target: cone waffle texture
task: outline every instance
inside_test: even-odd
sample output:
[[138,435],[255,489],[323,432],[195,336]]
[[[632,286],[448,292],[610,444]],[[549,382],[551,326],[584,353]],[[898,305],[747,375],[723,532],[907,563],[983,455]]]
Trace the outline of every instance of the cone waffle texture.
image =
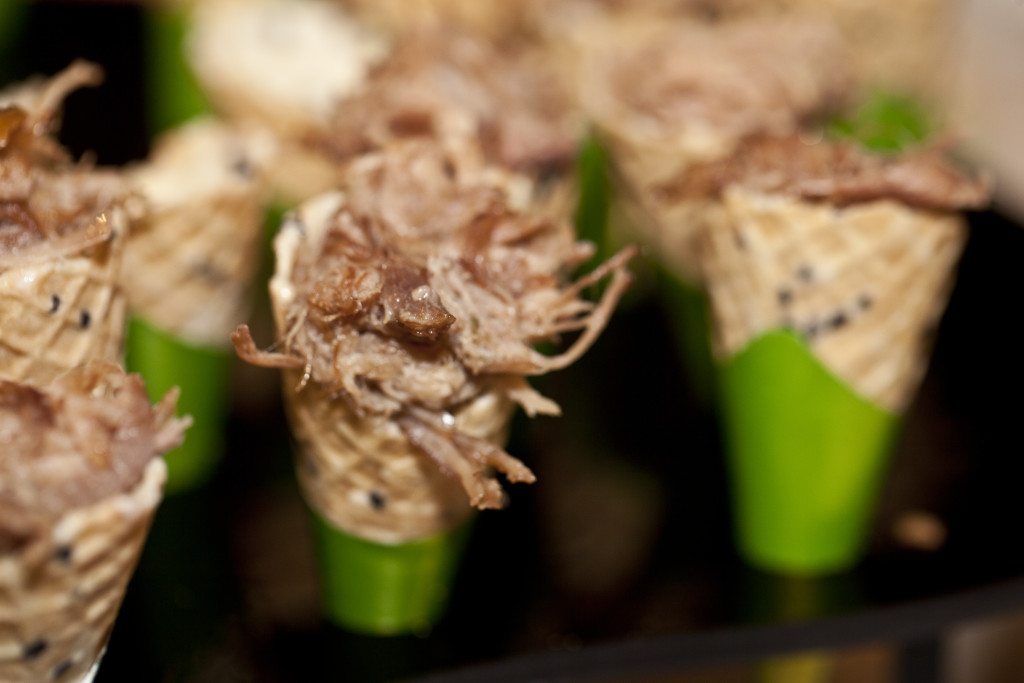
[[80,247],[65,242],[58,254],[45,245],[0,259],[0,379],[44,385],[58,375],[93,358],[121,362],[126,303],[120,281],[123,245],[128,232],[128,221],[123,209],[116,207],[106,212],[81,235]]
[[265,203],[261,175],[270,151],[268,141],[208,119],[191,123],[163,138],[150,161],[134,170],[131,178],[148,203],[147,213],[134,225],[125,256],[124,274],[131,312],[188,342],[225,347],[235,326],[247,319],[253,277],[260,262]]
[[164,462],[157,457],[149,464],[140,483],[134,489],[68,513],[54,526],[50,537],[32,544],[26,551],[0,557],[0,680],[7,682],[78,681],[89,672],[105,646],[159,500],[166,473]]
[[286,0],[211,0],[195,4],[186,49],[189,62],[217,109],[229,117],[263,124],[283,133],[305,132],[309,127],[322,124],[332,112],[337,101],[358,89],[364,81],[370,68],[387,54],[387,41],[358,23],[336,2],[319,0],[297,3]]
[[[314,380],[298,391],[303,374],[290,370],[285,373],[284,396],[292,427],[299,445],[297,473],[306,500],[331,524],[350,534],[379,543],[396,544],[420,539],[452,529],[472,512],[466,492],[455,478],[447,476],[409,441],[395,421],[383,415],[358,415],[344,398],[329,394]],[[293,263],[304,242],[318,243],[330,224],[337,204],[328,196],[328,201],[315,200],[306,205],[301,215],[304,231],[282,230],[275,242],[278,269],[269,286],[277,329],[287,329],[286,311],[294,291],[291,276]],[[458,431],[499,443],[503,442],[514,405],[500,394],[484,393],[450,416]]]
[[[299,444],[297,474],[306,499],[324,518],[341,530],[364,539],[386,544],[397,544],[417,540],[450,530],[469,515],[472,510],[465,491],[456,479],[447,476],[412,445],[394,421],[380,416],[359,417],[340,399],[332,399],[314,382],[301,391],[285,393],[293,432]],[[496,442],[503,442],[512,410],[512,404],[496,395],[484,395],[454,415],[460,430]],[[286,373],[286,380],[300,380],[296,373]]]
[[966,228],[959,215],[915,209],[889,199],[842,207],[805,201],[778,194],[762,194],[735,186],[726,190],[719,205],[705,214],[707,223],[700,247],[714,319],[716,352],[722,359],[738,352],[759,335],[783,327],[799,333],[822,363],[864,397],[897,413],[906,407],[926,369],[930,338],[946,305],[956,263],[966,240]]

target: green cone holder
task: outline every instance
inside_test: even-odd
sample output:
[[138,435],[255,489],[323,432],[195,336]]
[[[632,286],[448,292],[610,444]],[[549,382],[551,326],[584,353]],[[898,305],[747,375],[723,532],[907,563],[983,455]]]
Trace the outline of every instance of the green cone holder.
[[340,531],[313,511],[313,519],[324,602],[328,617],[340,627],[362,634],[385,636],[425,633],[443,616],[460,558],[472,524],[467,522],[455,529],[426,539],[397,545],[386,545],[365,540]]
[[820,364],[801,339],[787,331],[776,331],[757,338],[719,368],[720,404],[732,483],[737,542],[740,553],[751,565],[775,573],[812,576],[846,571],[860,559],[900,419],[861,398]]
[[680,278],[662,266],[657,269],[658,291],[675,338],[681,361],[692,396],[700,407],[712,410],[716,404],[715,367],[710,348],[710,304],[705,290]]
[[578,272],[588,272],[611,256],[613,252],[608,233],[608,218],[612,192],[607,165],[607,153],[598,139],[592,133],[581,143],[576,160],[577,175],[579,179],[579,196],[575,216],[575,224],[579,238],[594,243],[596,247],[595,255],[586,263],[579,267]]
[[208,100],[198,84],[185,59],[183,43],[188,25],[188,15],[184,8],[150,2],[145,5],[145,26],[144,30],[147,76],[147,115],[151,135],[156,134],[169,129],[191,118],[211,110]]
[[156,401],[174,386],[182,390],[177,405],[178,415],[192,415],[193,423],[182,446],[165,454],[169,474],[164,491],[171,493],[189,490],[201,486],[213,473],[223,453],[223,428],[227,407],[232,354],[226,349],[190,345],[134,316],[129,322],[126,346],[126,365],[128,370],[142,375],[151,398]]
[[17,76],[17,70],[15,65],[11,64],[17,53],[18,34],[27,12],[27,2],[23,0],[0,0],[0,88],[6,85],[8,80]]

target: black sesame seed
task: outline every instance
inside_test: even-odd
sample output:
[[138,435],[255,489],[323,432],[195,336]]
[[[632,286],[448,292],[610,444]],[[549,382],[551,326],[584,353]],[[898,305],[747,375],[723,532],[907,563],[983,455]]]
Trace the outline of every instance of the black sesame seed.
[[51,303],[50,314],[56,313],[59,309],[61,302],[60,297],[56,294],[51,294]]
[[787,288],[782,288],[777,291],[777,296],[779,304],[783,306],[787,306],[792,302],[793,294],[791,290]]
[[72,546],[65,544],[57,547],[54,552],[54,559],[63,564],[69,564],[72,556]]
[[808,340],[813,340],[817,336],[819,332],[819,326],[815,323],[811,323],[804,328],[803,332],[803,336]]
[[45,639],[37,638],[25,646],[22,653],[24,659],[30,660],[40,657],[48,648],[48,643]]
[[453,163],[450,159],[446,157],[443,163],[443,171],[445,175],[449,180],[455,180],[456,171],[455,167]]
[[88,310],[83,310],[80,312],[79,325],[81,329],[86,329],[90,326],[91,322],[91,315]]
[[376,510],[382,510],[386,504],[386,499],[384,495],[376,491],[371,491],[369,494],[369,501],[372,508]]
[[846,325],[848,321],[846,314],[842,312],[837,312],[828,322],[828,326],[832,329],[838,329]]
[[735,244],[738,249],[742,250],[746,250],[747,246],[746,240],[740,231],[733,234]]
[[70,660],[65,660],[54,667],[51,676],[53,680],[57,680],[64,676],[73,666],[73,662]]
[[809,282],[813,277],[813,271],[811,267],[806,265],[804,265],[797,269],[796,274],[799,279],[805,282]]
[[252,173],[252,168],[248,159],[243,156],[239,156],[231,165],[232,170],[240,176],[244,178],[250,177]]
[[861,294],[857,300],[857,304],[861,310],[866,310],[872,306],[873,302],[870,296],[866,294]]

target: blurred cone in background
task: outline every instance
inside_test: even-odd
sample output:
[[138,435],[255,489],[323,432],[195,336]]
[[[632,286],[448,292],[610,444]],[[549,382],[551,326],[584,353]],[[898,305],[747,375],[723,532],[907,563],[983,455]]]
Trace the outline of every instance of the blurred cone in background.
[[262,135],[234,128],[210,118],[197,118],[159,137],[148,160],[129,169],[129,180],[144,202],[133,225],[125,257],[125,282],[132,319],[129,330],[127,360],[129,369],[142,373],[151,391],[158,394],[174,385],[182,388],[181,409],[196,420],[190,438],[182,448],[167,454],[169,470],[168,491],[194,488],[210,477],[222,453],[224,425],[229,405],[230,332],[249,317],[255,275],[260,268],[266,198],[265,173],[272,143]]

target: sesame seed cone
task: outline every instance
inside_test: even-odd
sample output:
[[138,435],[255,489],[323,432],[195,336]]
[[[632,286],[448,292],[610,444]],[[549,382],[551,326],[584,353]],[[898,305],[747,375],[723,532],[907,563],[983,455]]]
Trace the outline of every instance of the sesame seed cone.
[[719,360],[719,399],[733,489],[738,546],[744,558],[763,569],[788,574],[824,574],[846,570],[860,559],[900,421],[926,369],[933,333],[945,307],[967,232],[959,210],[987,202],[988,184],[960,173],[939,150],[922,150],[897,156],[874,155],[847,144],[807,143],[791,138],[753,140],[732,161],[696,170],[673,191],[679,196],[702,193],[710,199],[699,247],[711,305],[714,350]]
[[0,679],[11,683],[49,680],[76,681],[87,675],[103,652],[159,501],[166,472],[164,463],[157,457],[146,468],[142,479],[132,490],[106,498],[90,506],[71,511],[57,522],[48,537],[30,546],[30,551],[0,556]]
[[0,679],[7,681],[77,681],[93,670],[106,643],[161,495],[167,470],[159,454],[180,443],[190,420],[173,418],[175,392],[152,406],[141,379],[106,361],[93,360],[62,374],[45,387],[0,380],[0,470]]
[[128,222],[124,209],[113,207],[86,227],[55,242],[43,243],[15,254],[0,254],[0,378],[43,385],[61,373],[94,358],[121,362],[126,302],[119,280],[124,240],[128,232]]
[[153,396],[161,395],[176,385],[182,389],[179,412],[192,415],[195,422],[189,438],[182,446],[165,455],[169,470],[168,492],[193,489],[211,476],[223,452],[223,423],[227,412],[231,361],[230,332],[248,318],[253,292],[253,279],[262,261],[264,217],[264,174],[272,143],[262,134],[242,130],[210,118],[196,118],[160,137],[150,159],[130,170],[128,178],[146,205],[135,224],[126,248],[124,274],[130,314],[126,358],[129,370],[142,374]]
[[711,309],[713,349],[718,357],[719,406],[732,485],[737,544],[741,555],[760,569],[790,575],[823,575],[847,570],[862,558],[877,498],[903,415],[927,366],[932,333],[945,306],[966,230],[956,214],[919,209],[888,199],[840,207],[736,187],[725,189],[719,206],[707,214],[707,242],[700,244]]
[[146,202],[146,212],[133,225],[124,260],[124,275],[130,311],[191,344],[227,348],[231,331],[248,317],[253,276],[259,267],[265,206],[263,176],[272,143],[261,135],[237,129],[212,119],[197,119],[162,136],[149,160],[131,170],[128,178]]
[[44,385],[63,372],[94,358],[121,362],[126,302],[119,282],[124,243],[129,231],[126,189],[119,172],[97,169],[87,162],[73,162],[52,134],[65,95],[83,85],[97,85],[103,74],[97,66],[79,61],[49,79],[34,78],[0,92],[0,261],[0,379]]
[[[465,523],[474,511],[463,485],[431,463],[392,417],[373,414],[359,415],[345,399],[295,370],[285,370],[285,404],[297,444],[296,469],[301,490],[313,511],[326,611],[334,621],[354,631],[378,634],[402,633],[431,627],[443,610],[466,535]],[[285,228],[274,242],[278,267],[269,287],[277,329],[287,330],[287,313],[295,292],[291,276],[297,251],[322,240],[336,208],[336,195],[304,204],[297,217],[303,231]],[[503,443],[513,408],[511,400],[498,394],[483,394],[450,416],[452,428],[494,443]]]
[[[428,461],[390,416],[371,414],[359,416],[342,397],[338,397],[314,380],[304,384],[301,371],[285,371],[285,401],[299,445],[297,473],[304,492],[313,508],[339,529],[365,539],[386,544],[398,544],[422,539],[452,529],[467,518],[472,509],[467,494],[456,478],[445,475],[434,463]],[[337,207],[337,195],[304,204],[297,217],[304,230],[284,229],[275,241],[278,268],[269,286],[277,329],[287,330],[287,314],[296,290],[290,278],[298,251],[321,242]],[[458,430],[496,443],[503,443],[513,408],[511,401],[497,394],[483,394],[449,417]]]
[[[300,445],[298,475],[303,490],[311,504],[322,516],[340,529],[365,539],[387,544],[397,544],[418,540],[455,528],[468,517],[472,509],[461,485],[424,458],[393,421],[373,416],[360,418],[340,399],[331,399],[323,388],[314,385],[297,392],[285,393],[295,435]],[[512,403],[493,395],[485,395],[452,416],[461,430],[496,443],[504,441],[512,411]],[[294,386],[302,378],[293,372],[285,374]]]
[[[240,357],[251,363],[285,370],[285,398],[298,447],[298,479],[318,521],[325,594],[332,617],[343,626],[376,633],[409,632],[434,622],[449,587],[465,522],[475,509],[501,508],[506,499],[495,473],[502,471],[510,483],[534,481],[532,471],[502,449],[514,405],[521,405],[528,414],[557,414],[558,406],[536,393],[524,378],[566,366],[593,344],[630,279],[623,269],[634,251],[624,250],[575,283],[566,282],[566,272],[592,255],[591,245],[577,242],[570,225],[531,211],[535,197],[529,179],[479,164],[479,158],[419,139],[361,158],[352,163],[344,190],[312,198],[286,217],[275,241],[276,269],[269,288],[279,340],[273,351],[259,351],[244,325],[232,336]],[[565,353],[546,357],[534,348],[535,341],[573,330],[583,331]],[[599,303],[579,300],[583,288],[612,275]]]
[[956,263],[967,238],[964,223],[959,215],[913,208],[890,199],[840,208],[784,196],[763,194],[734,187],[725,191],[720,207],[708,214],[704,263],[715,322],[715,350],[720,359],[734,355],[759,335],[783,327],[801,334],[817,358],[864,397],[893,412],[901,412],[909,402],[926,368],[930,337],[946,305]]

